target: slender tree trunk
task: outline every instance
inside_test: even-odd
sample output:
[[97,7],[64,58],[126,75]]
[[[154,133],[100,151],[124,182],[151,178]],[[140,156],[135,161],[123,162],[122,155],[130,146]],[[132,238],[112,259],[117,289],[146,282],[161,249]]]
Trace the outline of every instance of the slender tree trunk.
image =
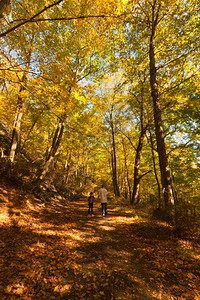
[[131,199],[131,189],[130,185],[129,176],[127,162],[127,156],[125,143],[123,138],[122,137],[122,141],[124,156],[124,177],[125,193],[125,198],[128,199],[128,198]]
[[[19,145],[20,137],[21,126],[24,110],[24,106],[25,102],[24,101],[24,97],[22,96],[22,92],[27,89],[25,87],[27,79],[27,68],[23,75],[21,82],[21,85],[19,90],[17,103],[17,107],[15,115],[15,119],[14,121],[12,134],[10,151],[9,156],[9,157],[12,163],[13,162],[15,157],[16,152]],[[29,61],[29,63],[28,66],[30,63]]]
[[22,86],[19,91],[18,99],[17,104],[17,108],[15,116],[15,119],[13,127],[11,143],[10,152],[9,157],[12,163],[14,160],[15,156],[19,142],[19,137],[21,128],[21,124],[24,110],[24,100],[22,96],[20,95],[21,93],[24,89]]
[[52,143],[52,145],[46,160],[45,164],[43,168],[42,175],[41,173],[40,179],[43,180],[49,171],[51,166],[52,166],[55,156],[61,141],[64,129],[64,122],[62,121],[61,123],[60,121],[56,129]]
[[78,150],[76,163],[75,174],[76,179],[79,175],[79,152]]
[[137,204],[139,201],[139,196],[140,182],[141,176],[139,176],[139,171],[141,155],[142,151],[143,143],[146,131],[146,128],[145,128],[141,130],[141,133],[139,139],[138,145],[136,151],[135,161],[134,170],[134,180],[133,191],[131,200],[131,204]]
[[117,168],[116,155],[115,138],[114,123],[113,125],[112,113],[110,113],[110,123],[111,127],[112,141],[112,151],[111,155],[112,163],[112,172],[113,184],[114,192],[115,196],[120,196],[120,194],[117,179]]
[[166,152],[163,125],[161,114],[160,102],[159,95],[156,72],[155,57],[155,39],[156,27],[158,23],[158,17],[161,4],[157,5],[155,0],[152,6],[152,18],[150,24],[151,32],[149,48],[150,68],[150,78],[151,94],[153,102],[154,116],[155,128],[157,144],[157,148],[159,157],[159,161],[161,174],[161,179],[162,187],[164,195],[164,200],[165,208],[169,211],[170,215],[173,212],[174,200],[172,189],[170,173],[168,158]]
[[67,154],[67,157],[64,168],[64,174],[65,174],[63,182],[65,183],[63,184],[67,184],[69,179],[69,172],[71,160],[71,150],[69,154]]
[[159,209],[161,206],[161,190],[159,181],[157,173],[156,166],[154,151],[153,141],[152,137],[151,130],[149,130],[150,136],[150,141],[151,147],[152,157],[153,163],[154,173],[156,180],[158,188],[158,199]]
[[[26,67],[23,74],[21,81],[21,85],[20,86],[18,95],[17,106],[13,128],[11,142],[9,157],[12,163],[14,161],[15,155],[19,144],[20,138],[20,134],[21,126],[24,110],[24,98],[22,94],[22,92],[26,90],[27,77],[30,66],[31,57],[32,53],[32,47],[31,47],[28,53],[28,57]],[[33,42],[34,36],[34,35],[33,35],[32,40]]]
[[83,181],[85,186],[87,183],[87,178],[88,172],[87,174],[88,170],[88,152],[89,151],[85,150],[82,155],[83,157]]
[[139,171],[141,156],[144,139],[148,125],[144,126],[144,84],[146,80],[144,75],[144,77],[143,81],[141,77],[140,76],[141,88],[141,92],[140,101],[138,98],[137,100],[140,105],[140,134],[138,143],[136,151],[134,169],[134,178],[133,191],[131,199],[131,204],[137,204],[139,201],[139,197],[140,181],[143,176],[144,175],[140,175],[139,177]]

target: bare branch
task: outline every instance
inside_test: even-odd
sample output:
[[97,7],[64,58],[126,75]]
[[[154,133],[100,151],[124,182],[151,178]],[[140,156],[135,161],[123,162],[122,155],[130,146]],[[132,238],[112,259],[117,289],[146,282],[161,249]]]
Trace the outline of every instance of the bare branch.
[[146,175],[151,172],[153,171],[151,170],[148,171],[143,174],[139,176],[139,180]]
[[27,23],[31,22],[35,22],[36,21],[35,18],[36,18],[44,12],[49,9],[61,3],[64,0],[60,0],[48,6],[45,6],[41,11],[34,15],[29,19],[28,20],[24,20],[24,21],[9,29],[3,33],[0,34],[0,37],[4,37],[5,36],[11,32],[22,26]]
[[[82,19],[95,18],[100,18],[111,17],[108,15],[103,15],[105,14],[99,15],[92,15],[84,16],[70,17],[52,18],[37,18],[37,17],[50,8],[57,5],[64,0],[60,0],[48,6],[41,10],[41,11],[30,18],[25,20],[15,20],[14,22],[20,21],[22,22],[16,25],[4,32],[0,34],[0,38],[5,36],[14,31],[18,28],[28,23],[36,22],[55,21],[65,21]],[[111,16],[117,18],[120,16]]]
[[137,150],[135,146],[133,144],[129,136],[127,136],[124,132],[123,134],[129,141],[131,145],[134,149],[136,151]]
[[[94,18],[98,18],[111,17],[108,15],[89,15],[85,16],[69,17],[52,18],[43,18],[28,20],[23,20],[27,22],[26,23],[38,22],[53,21],[66,21],[82,19]],[[15,20],[18,21],[24,21],[22,20]]]

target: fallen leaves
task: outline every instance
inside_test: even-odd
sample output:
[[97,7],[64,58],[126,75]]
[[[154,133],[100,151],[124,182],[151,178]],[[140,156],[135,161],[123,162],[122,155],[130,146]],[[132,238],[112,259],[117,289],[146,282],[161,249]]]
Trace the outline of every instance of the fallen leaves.
[[[14,190],[9,195],[13,196],[12,214],[9,216],[9,201],[3,202],[4,208],[7,213],[8,222],[3,224],[1,228],[0,255],[0,261],[2,273],[0,291],[0,298],[5,299],[19,296],[23,299],[60,299],[66,295],[67,299],[95,299],[99,300],[106,299],[121,300],[142,299],[178,299],[197,300],[200,294],[199,287],[200,283],[198,266],[195,259],[200,251],[190,242],[180,242],[174,237],[171,229],[164,226],[149,223],[138,218],[133,218],[124,214],[115,216],[115,212],[105,220],[98,215],[91,220],[86,217],[86,208],[84,202],[74,202],[67,206],[60,203],[59,211],[55,212],[56,207],[41,207],[40,203],[32,198],[26,200],[19,212],[20,205],[16,203],[17,199]],[[4,198],[8,194],[4,193]]]

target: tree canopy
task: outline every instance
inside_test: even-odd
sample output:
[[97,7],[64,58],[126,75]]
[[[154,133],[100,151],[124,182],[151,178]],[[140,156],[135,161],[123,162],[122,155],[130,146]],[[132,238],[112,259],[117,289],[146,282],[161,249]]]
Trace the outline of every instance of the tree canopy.
[[11,161],[11,170],[25,182],[29,184],[40,179],[47,183],[52,183],[67,190],[71,188],[81,189],[85,187],[90,189],[104,182],[115,195],[127,198],[133,204],[154,200],[152,205],[166,208],[170,218],[174,218],[174,208],[184,203],[198,207],[200,196],[198,188],[200,175],[199,170],[200,102],[199,85],[199,37],[200,33],[198,0],[177,1],[172,0],[114,1],[110,0],[80,1],[24,1],[8,1],[0,0],[0,39],[0,111],[1,157],[2,173],[5,160]]

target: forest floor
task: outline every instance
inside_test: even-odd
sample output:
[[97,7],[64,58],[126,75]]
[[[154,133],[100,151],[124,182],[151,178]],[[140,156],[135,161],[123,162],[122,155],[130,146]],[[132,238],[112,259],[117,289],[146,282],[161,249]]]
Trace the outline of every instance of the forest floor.
[[102,300],[163,299],[181,299],[196,300],[200,299],[200,258],[199,235],[194,231],[192,235],[188,234],[181,237],[176,235],[173,227],[163,223],[155,222],[136,216],[133,210],[120,211],[108,204],[108,217],[102,217],[99,204],[95,204],[94,217],[87,217],[87,199],[83,199],[71,201],[52,199],[48,206],[33,196],[5,185],[0,185],[0,299],[34,299],[52,299],[71,300],[75,299]]

